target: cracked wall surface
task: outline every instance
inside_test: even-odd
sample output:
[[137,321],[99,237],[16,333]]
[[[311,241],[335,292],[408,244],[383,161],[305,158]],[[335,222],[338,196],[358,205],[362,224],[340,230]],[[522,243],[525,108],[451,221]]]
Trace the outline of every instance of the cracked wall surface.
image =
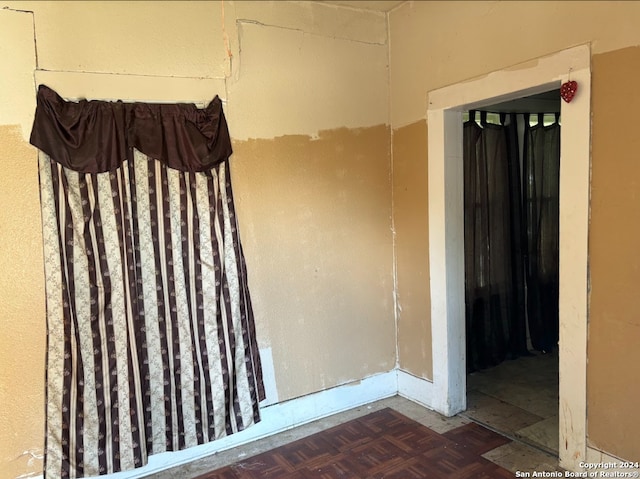
[[0,262],[6,275],[0,281],[1,374],[0,407],[0,479],[40,473],[44,417],[44,347],[45,333],[44,286],[37,180],[36,150],[27,143],[35,102],[35,82],[47,84],[69,99],[87,98],[150,101],[187,101],[205,104],[217,93],[223,100],[233,142],[232,175],[260,346],[274,362],[265,366],[271,402],[284,401],[392,370],[396,363],[393,297],[388,66],[385,14],[310,2],[93,2],[47,2],[5,1],[0,12],[0,76],[10,87],[0,92],[0,149],[4,171],[0,179]]

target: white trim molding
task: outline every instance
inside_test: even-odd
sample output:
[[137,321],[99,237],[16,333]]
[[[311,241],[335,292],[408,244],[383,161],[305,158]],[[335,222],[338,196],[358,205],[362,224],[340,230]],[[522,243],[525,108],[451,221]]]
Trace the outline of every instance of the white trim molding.
[[397,370],[398,389],[397,394],[403,397],[428,408],[433,410],[433,383],[425,378],[418,377],[401,369]]
[[579,92],[570,104],[562,103],[560,189],[560,269],[559,412],[560,466],[570,470],[580,470],[579,464],[586,460],[586,379],[588,240],[590,166],[590,46],[582,45],[481,77],[429,92],[428,120],[430,271],[433,372],[432,407],[447,417],[466,409],[466,382],[464,302],[462,112],[558,88],[570,77],[579,83]]

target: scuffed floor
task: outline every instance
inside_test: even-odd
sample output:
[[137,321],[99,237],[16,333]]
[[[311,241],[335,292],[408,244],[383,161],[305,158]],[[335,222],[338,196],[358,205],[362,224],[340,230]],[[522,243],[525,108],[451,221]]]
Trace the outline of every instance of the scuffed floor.
[[542,449],[557,456],[559,439],[558,420],[558,353],[520,357],[515,360],[507,360],[495,367],[470,374],[467,379],[468,407],[464,416],[521,441]]
[[[464,444],[464,435],[470,436],[487,430],[478,427],[462,415],[447,418],[402,397],[396,396],[391,398],[379,401],[343,412],[239,447],[215,454],[207,458],[179,467],[149,476],[153,479],[166,479],[178,477],[185,479],[193,479],[236,464],[251,464],[250,459],[277,448],[366,416],[372,413],[388,410],[385,414],[396,412],[428,428],[430,437],[443,437],[447,444]],[[483,477],[513,477],[516,471],[560,471],[555,457],[518,441],[512,441],[490,432],[487,437],[492,439],[480,441],[492,447],[488,450],[477,449],[468,445],[475,459],[467,464],[469,468],[477,472],[483,467],[496,473],[504,474],[501,467],[510,472],[510,476],[479,476]],[[274,475],[263,476],[275,478],[288,478],[287,473],[280,475],[274,470]],[[415,471],[419,471],[418,459],[414,459]],[[381,475],[376,477],[393,477],[391,468],[387,475]],[[339,441],[334,441],[334,447],[339,447]],[[432,463],[435,467],[438,458],[434,458]],[[245,477],[229,475],[220,477]],[[403,475],[407,478],[420,476]],[[426,467],[424,463],[419,467]],[[461,471],[465,464],[461,464]],[[499,467],[494,467],[489,462]],[[448,473],[441,476],[447,477]]]
[[460,479],[475,479],[483,477],[495,479],[512,477],[512,473],[484,458],[480,455],[512,441],[475,423],[470,423],[440,434],[390,408],[385,408],[312,435],[204,475],[197,479],[257,479],[276,478],[285,479],[370,478],[409,479],[453,477]]

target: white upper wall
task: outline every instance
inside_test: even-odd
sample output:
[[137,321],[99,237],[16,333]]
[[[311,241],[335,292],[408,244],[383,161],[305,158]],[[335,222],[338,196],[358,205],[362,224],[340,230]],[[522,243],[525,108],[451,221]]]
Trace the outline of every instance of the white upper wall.
[[[388,53],[386,14],[308,1],[191,1],[155,1],[136,2],[114,1],[8,1],[9,8],[34,11],[38,68],[37,81],[45,81],[64,96],[72,98],[133,99],[148,101],[204,101],[218,94],[224,101],[233,139],[268,138],[290,134],[317,135],[319,131],[343,127],[356,128],[389,123]],[[19,101],[15,117],[30,127],[34,102]],[[33,99],[33,79],[21,82],[21,88]],[[180,79],[200,80],[195,92],[191,83]],[[20,56],[13,55],[12,61],[30,61]],[[207,99],[201,92],[211,88]],[[23,23],[32,17],[24,14]]]
[[[234,125],[234,139],[269,138],[289,134],[302,134],[316,136],[318,131],[340,127],[354,128],[388,124],[388,90],[386,45],[338,39],[286,28],[259,25],[249,22],[240,22],[238,30],[242,51],[237,79],[228,82],[228,116]],[[267,90],[265,84],[271,85]]]
[[27,138],[30,132],[36,102],[34,91],[35,86],[33,72],[36,67],[36,58],[33,40],[34,32],[33,15],[29,13],[7,10],[2,10],[0,17],[0,30],[2,41],[0,41],[0,125],[20,125],[23,132],[23,137]]

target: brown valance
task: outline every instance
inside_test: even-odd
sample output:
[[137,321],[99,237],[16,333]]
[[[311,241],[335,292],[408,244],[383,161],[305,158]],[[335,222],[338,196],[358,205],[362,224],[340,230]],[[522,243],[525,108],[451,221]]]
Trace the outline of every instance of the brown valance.
[[84,173],[99,173],[117,169],[125,160],[130,159],[134,148],[172,168],[183,171],[205,171],[226,160],[232,153],[230,138],[220,99],[217,95],[206,108],[198,108],[193,104],[162,104],[113,102],[93,100],[66,101],[50,88],[40,84],[37,96],[37,105],[30,142],[63,166]]

